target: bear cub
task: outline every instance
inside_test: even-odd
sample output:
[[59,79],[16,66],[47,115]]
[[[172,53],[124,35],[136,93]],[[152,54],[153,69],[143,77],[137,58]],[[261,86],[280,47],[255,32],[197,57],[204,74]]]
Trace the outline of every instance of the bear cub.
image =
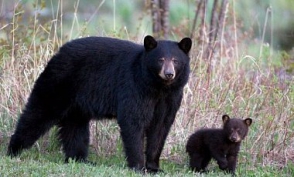
[[236,166],[238,154],[240,148],[241,142],[246,136],[248,132],[248,129],[252,122],[251,118],[242,119],[234,118],[231,119],[228,115],[222,115],[223,125],[223,129],[202,129],[197,131],[189,137],[186,147],[186,150],[189,156],[190,160],[189,165],[192,170],[198,172],[205,172],[207,166],[212,158],[216,160],[218,164],[220,169],[230,173],[234,174]]

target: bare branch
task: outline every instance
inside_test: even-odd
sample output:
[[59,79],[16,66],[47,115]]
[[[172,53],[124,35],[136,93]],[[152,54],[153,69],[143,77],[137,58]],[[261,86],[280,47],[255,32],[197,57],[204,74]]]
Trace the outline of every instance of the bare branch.
[[201,9],[202,3],[204,1],[200,0],[198,2],[197,10],[196,8],[195,16],[193,22],[193,24],[191,32],[190,37],[193,38],[193,36],[196,26],[199,13]]
[[161,32],[164,34],[162,34],[165,40],[166,39],[168,38],[169,26],[169,0],[160,0],[161,16]]
[[158,19],[160,19],[159,4],[158,0],[151,0],[151,7],[152,23],[152,28],[153,36],[156,38],[160,37],[159,36],[159,34],[161,30],[161,24],[160,24]]
[[214,0],[212,11],[211,16],[210,26],[209,37],[209,43],[215,42],[214,41],[215,39],[214,38],[216,30],[216,23],[219,23],[215,20],[217,19],[216,14],[218,4],[218,0]]
[[169,28],[169,0],[151,0],[151,7],[152,19],[152,23],[153,27],[152,28],[154,37],[156,38],[160,38],[162,37],[166,39],[168,38]]
[[228,4],[228,0],[223,0],[221,6],[220,12],[219,15],[219,19],[217,24],[216,33],[215,31],[214,42],[217,39],[218,35],[218,34],[222,34],[222,28],[220,28],[220,26],[222,27],[224,23],[225,16],[227,4]]

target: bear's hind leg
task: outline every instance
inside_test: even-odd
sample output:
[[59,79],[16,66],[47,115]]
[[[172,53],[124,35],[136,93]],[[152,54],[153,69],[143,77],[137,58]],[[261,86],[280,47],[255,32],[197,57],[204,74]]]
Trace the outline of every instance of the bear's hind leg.
[[43,135],[53,126],[55,122],[54,121],[50,116],[45,114],[42,110],[36,110],[28,109],[23,112],[17,124],[17,126],[15,132],[12,136],[8,147],[8,155],[12,157],[17,155],[20,154],[23,149],[27,149],[29,148]]
[[207,155],[203,158],[201,166],[201,170],[204,172],[206,172],[206,168],[208,165],[212,157],[210,155],[206,154]]
[[[89,120],[82,120],[77,122],[74,118],[76,117],[68,117],[67,119],[58,124],[59,128],[58,136],[63,146],[63,150],[65,154],[65,162],[67,163],[71,157],[72,161],[73,160],[81,162],[89,162],[86,160],[88,155],[89,137]],[[81,120],[84,117],[80,117]]]
[[204,164],[203,166],[203,157],[201,155],[197,153],[192,153],[194,154],[190,154],[190,160],[189,164],[192,171],[197,172],[201,172],[205,170],[205,166],[203,169]]

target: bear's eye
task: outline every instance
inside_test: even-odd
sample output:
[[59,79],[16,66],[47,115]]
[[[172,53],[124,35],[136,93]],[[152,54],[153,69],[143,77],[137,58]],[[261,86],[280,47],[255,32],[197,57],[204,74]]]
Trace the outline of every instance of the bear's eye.
[[174,58],[172,58],[172,60],[174,64],[178,64],[178,60]]
[[165,59],[163,58],[159,58],[158,62],[159,64],[163,64],[163,63]]

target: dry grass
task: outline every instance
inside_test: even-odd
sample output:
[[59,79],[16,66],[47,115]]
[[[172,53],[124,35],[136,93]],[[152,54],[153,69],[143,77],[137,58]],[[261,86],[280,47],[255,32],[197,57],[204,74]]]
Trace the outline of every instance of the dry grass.
[[[200,36],[195,36],[195,42],[191,54],[191,67],[192,71],[189,82],[186,87],[181,108],[167,140],[162,158],[173,160],[180,163],[186,163],[185,143],[189,135],[199,128],[204,127],[221,127],[221,114],[228,114],[233,117],[245,118],[250,117],[254,120],[248,136],[243,145],[239,161],[250,164],[247,168],[254,168],[254,166],[274,166],[283,167],[290,161],[294,162],[294,126],[293,115],[294,95],[293,80],[283,75],[276,74],[280,67],[272,65],[274,57],[261,50],[262,56],[253,56],[241,42],[243,36],[236,36],[241,32],[232,27],[237,24],[227,22],[226,29],[220,40],[215,43],[216,49],[214,54],[210,60],[203,59],[203,55],[205,43],[199,42]],[[1,49],[0,68],[0,124],[1,136],[10,137],[19,114],[26,101],[36,79],[50,58],[60,45],[63,38],[59,38],[57,34],[62,24],[58,18],[43,24],[39,23],[36,16],[32,18],[28,26],[20,25],[21,12],[17,5],[11,24],[1,21],[2,30],[8,34],[5,40],[0,40]],[[118,144],[119,136],[117,124],[113,121],[104,121],[91,123],[91,144],[96,152],[107,156],[115,153],[122,148]],[[143,38],[138,35],[138,39]]]
[[[241,151],[246,152],[246,156],[241,156],[240,162],[249,161],[251,165],[276,165],[282,168],[289,161],[294,162],[293,153],[294,148],[293,139],[294,138],[293,125],[293,87],[290,85],[292,81],[284,81],[277,77],[271,68],[256,68],[253,74],[245,68],[237,67],[233,66],[237,60],[231,58],[225,63],[221,62],[213,68],[213,73],[208,77],[206,72],[201,72],[202,68],[192,73],[190,81],[186,88],[182,107],[178,114],[178,118],[169,137],[166,150],[164,155],[169,156],[174,144],[179,144],[182,148],[190,134],[197,129],[203,127],[221,127],[221,114],[228,114],[234,117],[244,118],[250,117],[254,120],[248,136]],[[196,62],[201,62],[199,58],[196,58]],[[178,159],[183,160],[184,154]]]

